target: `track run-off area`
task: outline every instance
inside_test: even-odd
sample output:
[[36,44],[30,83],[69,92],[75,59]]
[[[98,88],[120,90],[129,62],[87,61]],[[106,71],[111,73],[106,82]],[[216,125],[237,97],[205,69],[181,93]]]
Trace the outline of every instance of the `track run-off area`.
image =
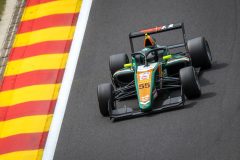
[[[239,16],[240,4],[239,0],[211,0],[213,1],[204,0],[200,1],[196,0],[170,0],[166,1],[162,0],[134,0],[128,1],[120,0],[116,1],[106,0],[94,0],[92,6],[78,63],[64,118],[54,159],[59,160],[74,159],[95,160],[93,159],[104,160],[131,160],[135,159],[142,160],[157,160],[161,159],[168,160],[225,160],[227,159],[236,160],[240,159],[240,84],[240,72],[239,68],[240,52],[240,20]],[[97,97],[97,85],[101,83],[110,82],[110,73],[108,67],[108,60],[110,55],[124,52],[130,54],[130,47],[128,37],[129,32],[147,28],[167,24],[176,23],[184,21],[187,39],[191,39],[200,36],[204,36],[208,40],[213,56],[214,61],[212,69],[202,72],[200,79],[203,93],[201,98],[187,102],[186,108],[145,117],[112,123],[108,118],[103,118],[99,113]],[[161,39],[157,41],[161,45]]]

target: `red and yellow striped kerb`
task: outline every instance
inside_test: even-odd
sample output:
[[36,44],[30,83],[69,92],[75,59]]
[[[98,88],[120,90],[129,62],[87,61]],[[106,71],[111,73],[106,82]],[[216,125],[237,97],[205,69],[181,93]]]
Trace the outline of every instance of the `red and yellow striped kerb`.
[[15,39],[5,71],[0,93],[0,160],[37,160],[42,159],[42,155],[48,133],[60,87],[64,71],[75,29],[77,18],[82,4],[82,0],[27,0],[23,15]]

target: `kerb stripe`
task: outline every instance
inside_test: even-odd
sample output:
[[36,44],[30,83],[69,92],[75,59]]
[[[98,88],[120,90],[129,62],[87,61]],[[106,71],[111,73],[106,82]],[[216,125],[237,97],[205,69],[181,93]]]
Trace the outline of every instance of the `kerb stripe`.
[[[1,90],[1,91],[5,91],[13,89],[15,89],[23,87],[35,85],[48,84],[61,83],[64,72],[64,69],[58,69],[56,70],[42,70],[34,71],[16,75],[10,76],[5,76],[3,80],[3,84]],[[42,76],[39,76],[40,75]]]
[[18,34],[22,33],[35,31],[38,30],[52,27],[67,26],[75,25],[77,19],[78,13],[69,13],[67,14],[61,14],[51,15],[43,17],[40,18],[27,21],[24,21],[20,23],[18,32],[17,32]]
[[45,100],[41,101],[33,101],[22,103],[16,105],[4,107],[0,107],[0,121],[4,121],[8,120],[22,117],[26,116],[41,115],[53,114],[54,109],[56,102],[56,100]]
[[57,41],[52,41],[42,42],[35,44],[27,46],[19,47],[12,48],[11,53],[10,51],[9,61],[25,58],[34,56],[48,54],[65,53],[69,51],[71,44],[72,41],[70,40],[61,40]]
[[0,139],[0,154],[7,153],[15,151],[29,150],[40,149],[44,148],[44,146],[47,136],[48,132],[44,132],[42,133],[37,133],[23,134],[12,136],[5,138]]

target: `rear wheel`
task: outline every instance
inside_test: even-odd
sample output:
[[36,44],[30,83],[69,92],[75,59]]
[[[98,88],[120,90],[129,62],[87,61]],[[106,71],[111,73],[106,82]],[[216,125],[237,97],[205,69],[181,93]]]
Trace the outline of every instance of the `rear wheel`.
[[181,83],[183,91],[183,92],[188,99],[192,99],[197,98],[201,96],[201,90],[198,78],[194,69],[192,66],[190,66],[188,67],[182,68],[180,71],[180,75]]
[[102,115],[102,116],[106,117],[109,116],[109,109],[112,109],[114,105],[113,104],[113,86],[109,83],[104,83],[106,84],[102,84],[98,85],[97,93],[98,97],[99,106],[100,112]]
[[129,59],[127,55],[128,54],[122,53],[121,54],[111,55],[109,59],[109,70],[110,68],[111,75],[113,78],[113,74],[117,71],[123,68],[124,68],[124,64],[125,64],[129,63]]
[[192,65],[195,67],[200,67],[204,69],[206,69],[211,68],[212,64],[212,57],[210,49],[208,43],[205,39],[204,37],[199,37],[188,41],[187,44],[189,51],[190,56],[192,61]]

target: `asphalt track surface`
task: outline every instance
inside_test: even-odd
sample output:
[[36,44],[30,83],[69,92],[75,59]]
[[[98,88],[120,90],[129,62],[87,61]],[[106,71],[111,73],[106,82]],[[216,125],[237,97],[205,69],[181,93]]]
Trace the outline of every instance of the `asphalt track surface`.
[[[180,0],[130,0],[132,1],[120,0],[115,1],[109,0],[95,0],[93,3],[85,36],[83,46],[73,84],[55,156],[55,160],[96,160],[94,159],[103,160],[157,160],[161,159],[168,160],[236,160],[240,159],[240,66],[240,0]],[[187,106],[183,109],[157,114],[152,116],[122,121],[113,124],[108,118],[103,118],[99,113],[96,90],[98,84],[110,81],[108,67],[108,59],[109,55],[122,52],[130,52],[128,37],[128,32],[158,25],[179,22],[185,22],[187,37],[189,39],[203,35],[209,42],[212,52],[214,60],[213,68],[201,74],[200,82],[202,86],[203,95],[200,99],[189,101]]]

